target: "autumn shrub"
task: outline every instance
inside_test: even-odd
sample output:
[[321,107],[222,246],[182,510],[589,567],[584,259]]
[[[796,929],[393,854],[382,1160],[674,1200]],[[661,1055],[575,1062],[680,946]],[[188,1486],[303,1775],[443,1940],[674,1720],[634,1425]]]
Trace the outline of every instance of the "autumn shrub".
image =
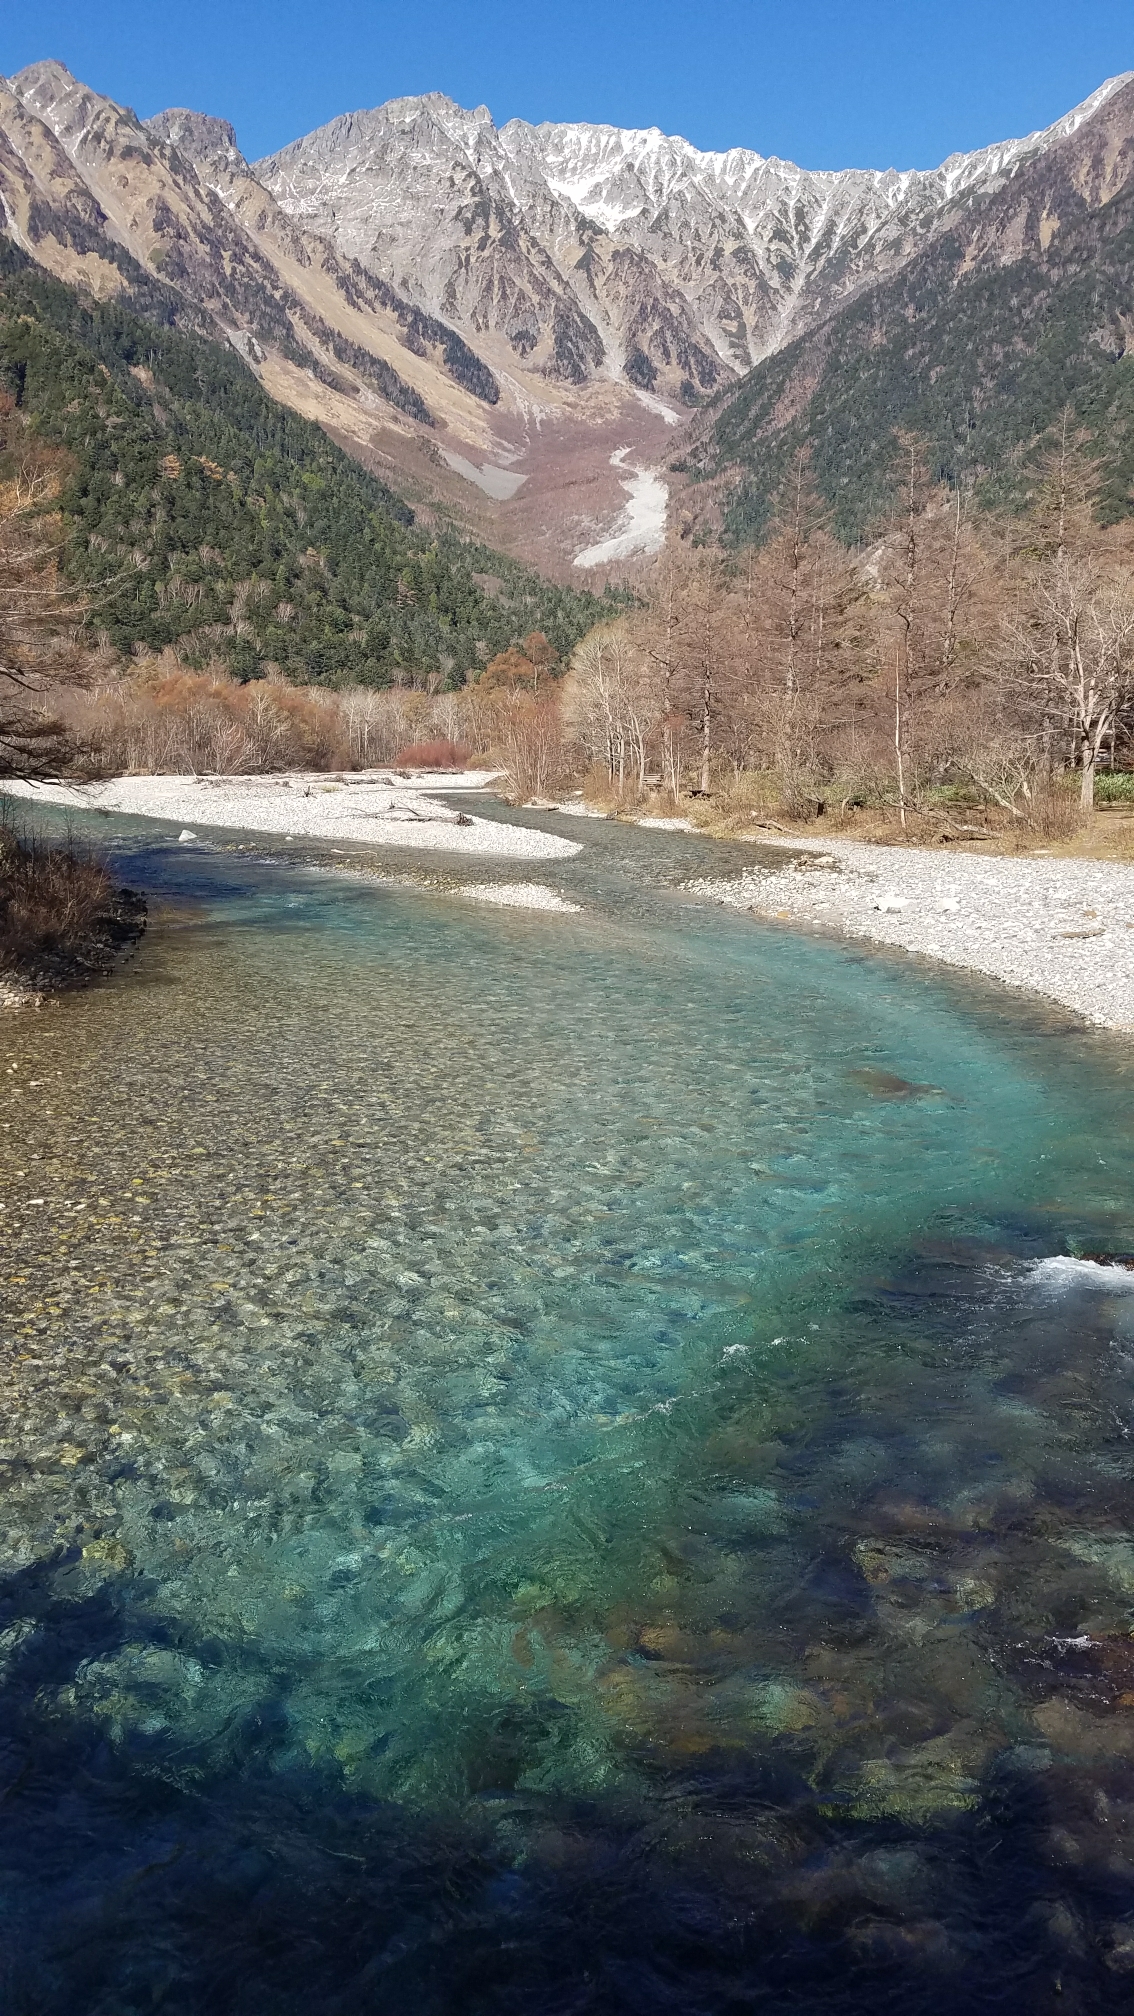
[[434,741],[422,741],[413,743],[399,752],[395,760],[399,767],[427,770],[463,770],[467,768],[473,752],[467,745],[448,739],[441,739]]
[[336,696],[274,680],[240,683],[219,672],[193,672],[158,661],[149,673],[102,687],[72,709],[72,729],[89,771],[104,774],[250,774],[281,770],[342,768],[351,759],[350,727]]
[[69,963],[86,961],[95,943],[103,938],[114,902],[114,890],[103,863],[72,841],[54,845],[18,834],[10,825],[0,826],[0,974],[36,975]]
[[555,696],[539,700],[517,693],[497,716],[498,746],[508,775],[508,796],[520,804],[563,787],[571,773],[572,750],[564,735],[560,709]]
[[265,774],[289,770],[364,770],[396,763],[455,769],[466,768],[476,750],[496,741],[496,708],[507,701],[498,696],[492,705],[473,688],[458,694],[428,695],[415,690],[351,688],[340,691],[292,686],[276,677],[240,683],[219,666],[200,671],[181,666],[171,651],[136,665],[129,675],[103,679],[84,694],[66,696],[67,729],[77,755],[71,767],[85,775],[150,774]]

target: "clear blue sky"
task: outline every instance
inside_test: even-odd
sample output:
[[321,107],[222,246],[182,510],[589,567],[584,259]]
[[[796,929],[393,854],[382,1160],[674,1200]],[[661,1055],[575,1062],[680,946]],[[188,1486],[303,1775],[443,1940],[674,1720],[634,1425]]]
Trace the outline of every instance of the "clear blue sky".
[[1047,125],[1114,73],[1134,68],[1133,0],[716,0],[525,0],[144,0],[10,0],[0,15],[0,73],[9,74],[37,58],[54,55],[91,85],[147,116],[169,105],[189,106],[230,118],[251,159],[347,110],[435,88],[468,105],[486,103],[499,123],[512,116],[662,127],[708,149],[741,144],[813,167],[934,165],[948,154]]

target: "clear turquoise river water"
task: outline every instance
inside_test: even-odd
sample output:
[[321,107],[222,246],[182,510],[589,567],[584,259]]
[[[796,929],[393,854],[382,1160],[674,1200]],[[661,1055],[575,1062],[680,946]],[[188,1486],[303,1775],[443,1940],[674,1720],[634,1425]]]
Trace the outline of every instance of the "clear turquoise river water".
[[[0,1024],[0,1184],[4,1326],[0,1525],[0,2007],[22,2012],[402,2012],[940,2012],[1128,2009],[1134,1994],[1134,1275],[1056,1256],[1134,1249],[1131,1050],[1026,1000],[694,903],[681,885],[752,850],[565,819],[585,850],[573,861],[511,867],[373,854],[399,885],[225,846],[178,849],[159,825],[102,820],[98,834],[156,912],[143,947],[110,983]],[[486,876],[545,880],[584,905],[579,917],[489,909],[459,895]]]

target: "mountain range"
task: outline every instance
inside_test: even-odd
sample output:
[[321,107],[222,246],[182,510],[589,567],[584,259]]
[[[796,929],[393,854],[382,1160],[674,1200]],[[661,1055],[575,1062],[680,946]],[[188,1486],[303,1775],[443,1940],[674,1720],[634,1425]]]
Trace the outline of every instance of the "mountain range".
[[1054,379],[1028,417],[984,357],[978,301],[1016,284],[1030,304],[1017,328],[998,294],[996,343],[1031,357],[1056,309],[1106,257],[1110,277],[1096,306],[1073,309],[1071,397],[1101,358],[1118,367],[1133,305],[1123,294],[1121,228],[1134,171],[1134,78],[1114,78],[1046,131],[949,159],[934,171],[813,173],[741,148],[710,154],[660,133],[581,124],[504,124],[433,93],[351,113],[250,166],[224,120],[181,109],[144,121],[45,61],[0,84],[0,223],[19,246],[58,278],[154,319],[223,335],[271,393],[312,420],[422,510],[441,512],[553,573],[580,559],[600,573],[657,544],[675,480],[696,512],[711,489],[718,514],[738,537],[759,527],[785,454],[806,436],[828,494],[854,489],[853,531],[883,478],[853,437],[864,371],[878,382],[874,426],[916,421],[956,327],[966,328],[971,369],[954,361],[949,382],[961,408],[929,419],[944,467],[975,406],[993,395],[1011,408],[1009,451],[1049,423]]
[[709,154],[659,132],[513,120],[498,131],[485,107],[470,114],[437,93],[338,119],[256,165],[255,174],[289,216],[470,333],[503,336],[516,356],[548,377],[577,383],[604,373],[693,404],[699,395],[742,373],[862,286],[900,267],[953,212],[996,189],[1095,115],[1127,80],[1117,78],[1046,132],[951,159],[935,171],[812,173],[740,148]]

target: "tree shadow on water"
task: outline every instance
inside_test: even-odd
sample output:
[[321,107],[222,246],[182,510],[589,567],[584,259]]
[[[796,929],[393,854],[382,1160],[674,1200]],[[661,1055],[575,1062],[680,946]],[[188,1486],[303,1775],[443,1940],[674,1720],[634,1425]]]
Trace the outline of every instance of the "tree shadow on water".
[[[787,2009],[811,2016],[973,2016],[973,2012],[1107,2011],[1127,2007],[1131,1976],[1106,1965],[1090,1939],[1091,1897],[1053,1913],[1034,1772],[989,1785],[987,1807],[935,1833],[832,1818],[785,1757],[655,1760],[656,1799],[570,1801],[491,1784],[496,1729],[470,1732],[482,1789],[461,1788],[448,1815],[427,1816],[351,1792],[333,1770],[297,1760],[284,1683],[262,1670],[257,1700],[205,1746],[192,1747],[166,1725],[108,1734],[105,1720],[81,1708],[83,1672],[139,1647],[247,1669],[259,1655],[212,1639],[188,1645],[184,1629],[136,1606],[137,1587],[109,1579],[92,1592],[76,1588],[68,1556],[11,1574],[0,1586],[0,1642],[11,1648],[0,1690],[0,1842],[4,1928],[0,2004],[6,2016],[349,2016],[369,2010],[427,2016],[622,2015],[726,2016]],[[1113,1884],[1102,1905],[1113,1919],[1123,1886]]]

